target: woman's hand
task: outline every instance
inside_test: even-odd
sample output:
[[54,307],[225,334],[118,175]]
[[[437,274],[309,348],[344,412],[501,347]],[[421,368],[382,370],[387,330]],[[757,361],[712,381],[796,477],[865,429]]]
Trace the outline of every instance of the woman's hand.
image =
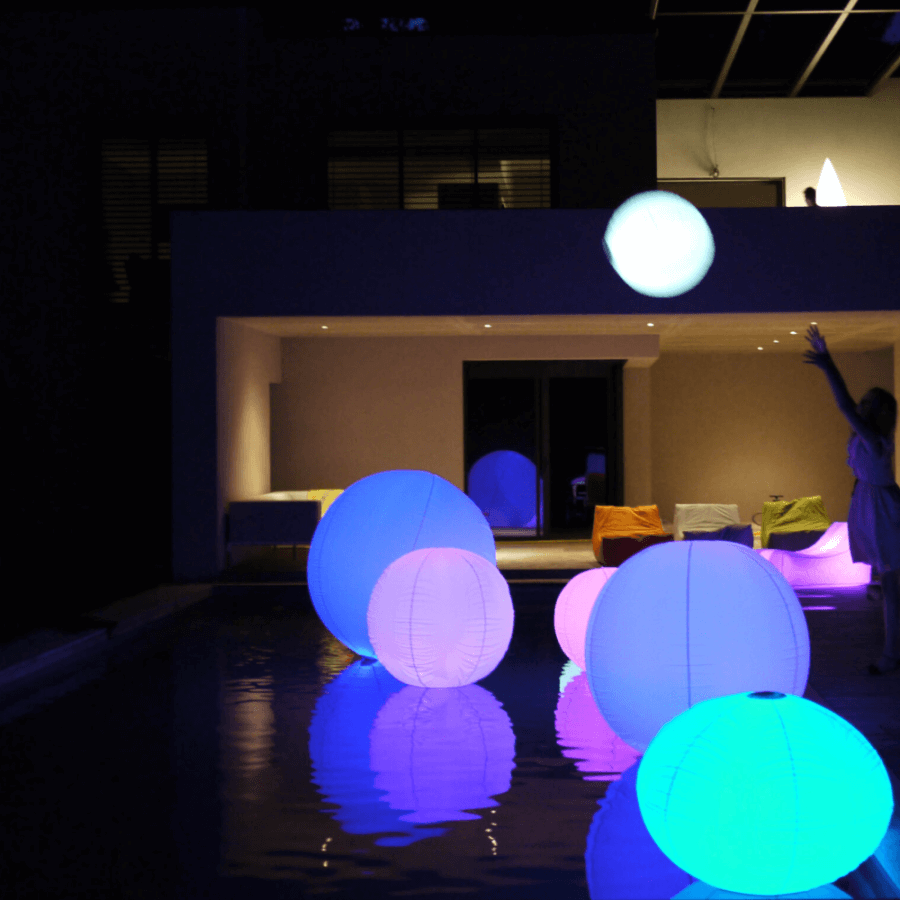
[[824,337],[821,336],[817,326],[813,325],[808,328],[806,339],[809,343],[812,349],[808,350],[804,353],[804,362],[814,365],[822,369],[828,367],[831,363],[831,358]]

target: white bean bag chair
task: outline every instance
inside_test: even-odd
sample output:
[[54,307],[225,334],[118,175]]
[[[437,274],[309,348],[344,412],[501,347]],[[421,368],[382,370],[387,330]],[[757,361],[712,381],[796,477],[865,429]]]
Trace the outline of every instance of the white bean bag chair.
[[802,550],[794,551],[771,549],[761,549],[757,551],[777,568],[793,588],[830,588],[859,586],[869,584],[871,579],[871,567],[866,564],[853,562],[850,552],[847,522],[833,522],[814,545]]
[[727,526],[740,525],[738,505],[734,504],[676,504],[674,513],[673,528],[676,540],[682,540],[685,532],[717,531]]

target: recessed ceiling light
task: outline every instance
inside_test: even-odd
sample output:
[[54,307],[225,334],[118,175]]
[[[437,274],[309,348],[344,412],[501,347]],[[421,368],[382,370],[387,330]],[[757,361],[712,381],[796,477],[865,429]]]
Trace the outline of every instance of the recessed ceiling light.
[[484,327],[486,328],[490,328],[493,326],[490,324],[485,324]]
[[647,323],[648,327],[654,327],[654,323],[650,322]]
[[773,339],[773,343],[779,343],[779,340],[775,339],[774,341]]
[[328,330],[328,327],[330,327],[326,325],[322,325],[321,328],[323,330]]
[[763,347],[761,346],[760,345],[757,349],[761,351],[762,349],[763,351]]
[[809,324],[813,325],[817,325],[819,323],[815,322],[812,322]]
[[795,331],[791,331],[790,334],[792,335],[796,335],[799,334]]

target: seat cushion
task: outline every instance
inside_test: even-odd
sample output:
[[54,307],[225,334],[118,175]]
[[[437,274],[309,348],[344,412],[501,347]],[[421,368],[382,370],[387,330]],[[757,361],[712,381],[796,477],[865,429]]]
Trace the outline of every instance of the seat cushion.
[[817,531],[819,535],[829,527],[831,522],[825,510],[824,504],[821,496],[799,498],[791,501],[770,501],[763,504],[761,523],[761,544],[762,548],[773,547],[769,538],[773,533],[806,532]]
[[682,539],[684,532],[716,531],[728,526],[740,525],[739,509],[737,504],[719,504],[701,503],[683,504],[679,503],[675,505],[673,524],[673,528],[676,540]]
[[826,530],[811,530],[807,531],[779,532],[770,532],[768,539],[768,549],[795,551],[803,550],[813,546],[824,534]]
[[644,535],[665,533],[657,506],[651,505],[631,507],[619,506],[603,506],[599,505],[595,507],[592,537],[594,555],[600,562],[601,558],[600,542],[607,537],[634,537]]
[[721,540],[734,542],[742,544],[752,549],[754,543],[752,526],[731,525],[714,531],[684,531],[683,540]]
[[657,544],[674,540],[674,534],[651,534],[639,536],[615,537],[607,537],[602,539],[601,546],[601,564],[606,567],[618,567],[626,560],[647,547]]

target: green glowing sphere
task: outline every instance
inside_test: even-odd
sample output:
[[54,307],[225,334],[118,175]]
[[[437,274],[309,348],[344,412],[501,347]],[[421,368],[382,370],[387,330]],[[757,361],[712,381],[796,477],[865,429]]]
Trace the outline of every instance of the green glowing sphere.
[[851,872],[875,851],[885,835],[893,809],[892,789],[885,766],[871,744],[848,722],[822,706],[796,696],[769,691],[725,696],[699,703],[666,724],[650,744],[638,770],[637,793],[642,817],[657,845],[676,864],[696,878],[723,890],[767,896],[805,891],[829,883]]

